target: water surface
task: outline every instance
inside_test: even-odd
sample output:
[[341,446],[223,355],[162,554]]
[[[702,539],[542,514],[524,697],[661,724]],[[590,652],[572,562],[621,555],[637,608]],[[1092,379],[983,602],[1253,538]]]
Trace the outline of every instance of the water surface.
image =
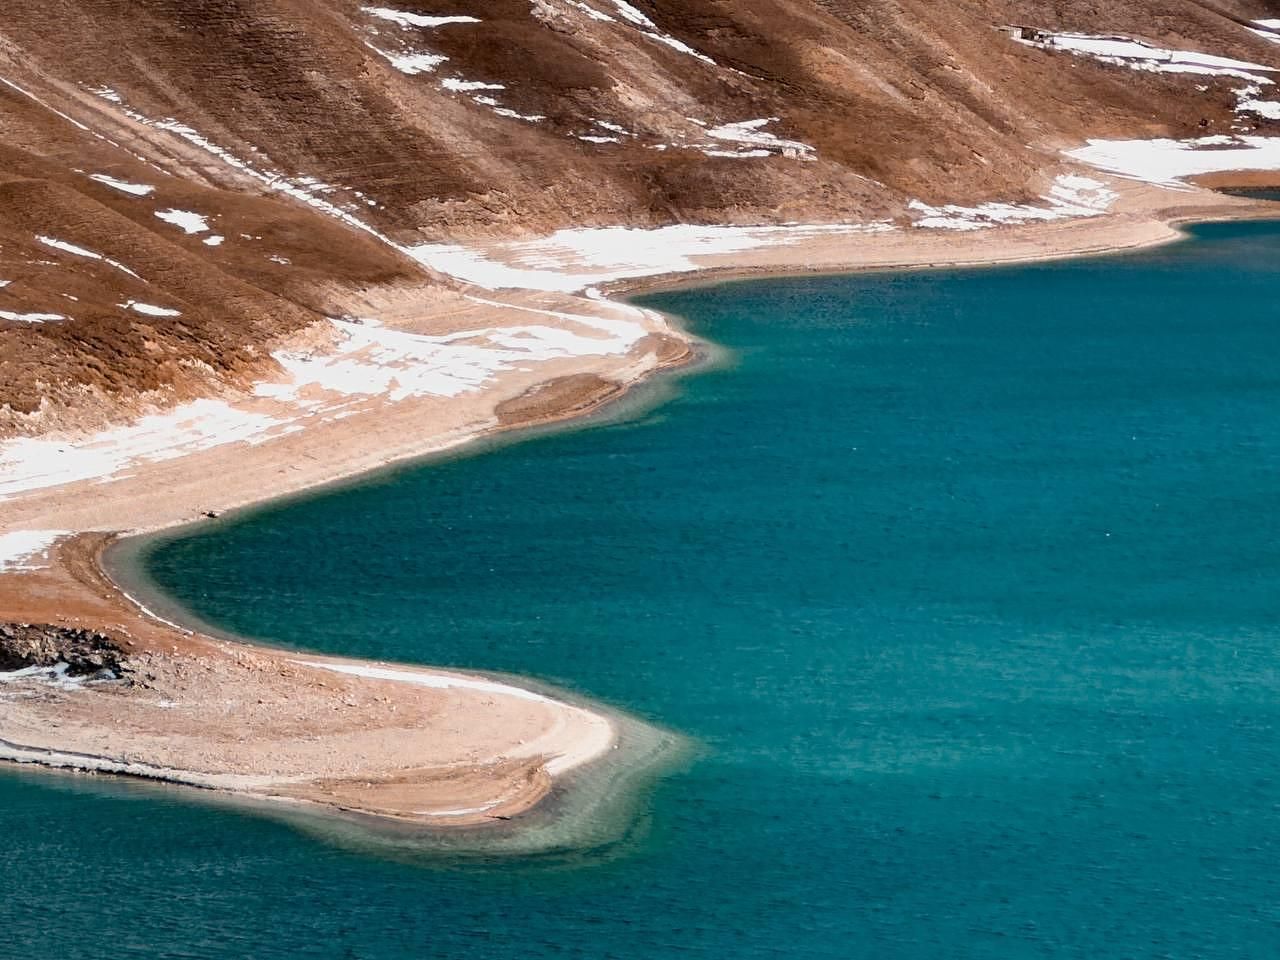
[[1200,227],[1192,241],[1127,257],[986,270],[754,281],[647,297],[731,352],[727,363],[679,382],[677,395],[629,419],[509,444],[480,456],[400,470],[349,489],[262,510],[157,546],[147,566],[162,587],[219,627],[279,643],[338,653],[530,674],[683,732],[702,745],[696,759],[641,795],[630,832],[576,859],[395,860],[238,810],[190,803],[182,793],[113,782],[8,775],[0,778],[1,954],[25,957],[559,957],[1102,958],[1274,956],[1280,945],[1277,616],[1280,611],[1280,225]]

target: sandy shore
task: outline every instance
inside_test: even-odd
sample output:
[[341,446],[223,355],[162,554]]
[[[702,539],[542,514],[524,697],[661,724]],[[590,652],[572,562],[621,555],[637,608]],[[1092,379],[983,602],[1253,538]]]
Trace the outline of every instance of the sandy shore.
[[[0,500],[0,532],[63,531],[50,545],[0,563],[0,621],[99,631],[128,660],[132,681],[68,681],[39,671],[0,682],[0,759],[82,770],[118,773],[435,825],[468,825],[516,816],[546,796],[556,778],[603,755],[616,745],[616,729],[603,714],[491,679],[451,672],[302,655],[193,634],[140,610],[102,570],[100,553],[114,537],[151,531],[299,491],[467,442],[488,433],[580,415],[617,396],[630,385],[691,357],[690,341],[659,315],[590,295],[544,290],[483,290],[383,319],[391,331],[357,358],[368,365],[402,332],[434,346],[443,336],[453,350],[524,344],[532,316],[545,343],[571,335],[576,348],[503,363],[452,396],[399,390],[339,397],[322,383],[288,393],[267,391],[236,399],[234,415],[273,425],[248,439],[115,463],[108,474],[61,482],[26,481]],[[1117,204],[1105,215],[962,232],[912,229],[852,235],[813,235],[796,242],[693,257],[697,270],[610,280],[607,293],[749,275],[990,264],[1109,252],[1168,242],[1189,221],[1276,216],[1269,205],[1195,189],[1175,190],[1121,182]],[[328,343],[306,343],[308,364],[325,364]],[[494,243],[484,255],[502,261],[512,246]]]

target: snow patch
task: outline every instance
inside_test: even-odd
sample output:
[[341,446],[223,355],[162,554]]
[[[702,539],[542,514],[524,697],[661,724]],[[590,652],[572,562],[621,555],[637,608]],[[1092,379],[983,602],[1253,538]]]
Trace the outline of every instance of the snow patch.
[[173,317],[182,316],[181,311],[157,306],[133,300],[118,305],[122,308],[131,310],[140,314],[155,317]]
[[1258,98],[1261,93],[1261,86],[1254,84],[1235,91],[1238,101],[1236,108],[1236,114],[1251,113],[1272,120],[1280,120],[1280,102],[1272,101],[1265,101]]
[[67,319],[64,315],[53,313],[17,313],[4,310],[0,310],[0,319],[26,323],[38,323],[58,321]]
[[423,53],[395,54],[377,47],[370,44],[370,48],[383,57],[397,70],[402,73],[411,76],[433,72],[442,63],[446,62],[448,58],[442,55]]
[[1066,152],[1067,157],[1126,178],[1167,186],[1179,186],[1185,178],[1212,173],[1245,170],[1280,170],[1280,138],[1249,136],[1230,137],[1220,135],[1191,140],[1156,139],[1152,140],[1089,140],[1086,146]]
[[48,549],[60,538],[69,535],[70,531],[60,530],[20,530],[0,534],[0,572],[29,571],[48,567]]
[[465,23],[477,23],[481,22],[478,18],[471,16],[429,16],[387,8],[375,7],[361,7],[362,12],[383,20],[395,23],[404,28],[415,27],[434,28],[450,24]]
[[220,246],[224,241],[224,237],[220,235],[212,235],[202,241],[204,245],[212,247]]
[[0,500],[27,491],[83,480],[106,481],[134,462],[160,462],[222,444],[262,437],[282,422],[272,417],[236,409],[225,401],[208,399],[190,402],[170,412],[145,416],[131,425],[103,431],[78,440],[21,437],[0,443]]
[[546,115],[534,115],[523,114],[509,108],[498,106],[493,106],[493,112],[497,115],[509,118],[518,119],[527,122],[536,123],[546,119]]
[[1020,44],[1050,50],[1060,50],[1077,55],[1087,56],[1102,62],[1149,72],[1175,73],[1231,77],[1269,84],[1268,78],[1258,76],[1258,72],[1269,73],[1276,69],[1265,65],[1191,51],[1170,50],[1125,37],[1065,33],[1057,34],[1045,31],[1040,35],[1045,39],[1029,40],[1015,38]]
[[49,236],[39,235],[36,239],[43,245],[71,254],[89,259],[98,260],[106,263],[137,279],[141,279],[138,274],[120,262],[88,249]]
[[203,233],[209,231],[208,217],[194,212],[172,208],[156,212],[155,216],[163,221],[179,227],[188,235]]
[[494,304],[543,318],[541,320],[433,336],[384,327],[372,321],[332,320],[335,347],[322,352],[277,351],[273,355],[284,373],[280,381],[258,384],[252,397],[235,403],[211,399],[194,400],[168,412],[143,417],[133,424],[75,438],[21,437],[0,443],[0,500],[37,489],[80,481],[112,482],[135,464],[166,461],[228,444],[258,444],[301,430],[309,423],[349,415],[352,406],[378,397],[395,403],[409,398],[454,397],[486,387],[498,374],[561,358],[626,354],[648,331],[643,315],[628,308],[626,321]]
[[769,246],[796,243],[821,235],[855,235],[892,230],[888,223],[746,227],[678,225],[654,229],[619,227],[562,230],[543,239],[505,244],[493,255],[456,244],[424,244],[408,249],[409,254],[432,269],[489,289],[518,288],[570,292],[620,279],[691,271],[699,268],[691,257],[731,253]]
[[90,174],[90,179],[119,191],[133,196],[142,197],[154,192],[155,187],[150,185],[132,183],[120,180],[104,174]]
[[442,79],[441,85],[444,89],[457,92],[468,92],[482,90],[502,90],[506,89],[504,85],[475,81],[470,81],[455,77]]
[[951,204],[938,207],[913,199],[907,208],[920,216],[913,223],[920,228],[971,231],[998,225],[1097,216],[1105,213],[1118,198],[1118,194],[1101,182],[1083,176],[1061,175],[1043,198],[1045,205],[1017,204],[990,202],[970,207]]
[[[662,31],[654,21],[641,11],[625,0],[610,0],[623,20],[641,29],[644,35],[655,41],[663,44],[712,66],[717,65],[713,59],[674,37]],[[574,4],[586,12],[595,19],[603,19],[614,22],[614,18],[600,13],[584,3]]]
[[1258,20],[1252,21],[1256,27],[1262,29],[1255,29],[1251,28],[1251,32],[1271,42],[1280,44],[1280,19],[1269,19],[1267,20]]
[[756,149],[780,153],[805,159],[813,159],[814,148],[802,142],[782,139],[762,128],[778,121],[778,117],[770,117],[729,123],[705,129],[706,135],[712,139],[740,143]]
[[615,322],[582,315],[533,310],[537,314],[571,322],[573,328],[542,325],[518,325],[432,336],[383,327],[372,322],[332,321],[342,340],[336,352],[323,354],[280,352],[273,355],[289,378],[284,384],[259,384],[256,395],[305,405],[317,392],[343,398],[384,396],[393,401],[422,396],[454,397],[481,387],[497,374],[523,364],[561,358],[626,353],[646,332],[640,324]]

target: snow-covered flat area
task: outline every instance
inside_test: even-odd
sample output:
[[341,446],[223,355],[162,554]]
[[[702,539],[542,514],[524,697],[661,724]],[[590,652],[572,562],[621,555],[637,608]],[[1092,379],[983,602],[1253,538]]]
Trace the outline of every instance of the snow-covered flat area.
[[520,288],[548,291],[573,292],[616,280],[693,271],[700,267],[693,258],[798,243],[821,236],[876,233],[893,229],[888,223],[876,222],[867,224],[764,226],[754,227],[677,225],[650,229],[619,226],[562,230],[541,239],[504,244],[499,251],[485,252],[459,244],[421,244],[407,251],[421,262],[435,270],[489,289]]
[[1167,139],[1141,140],[1091,140],[1083,147],[1066,152],[1068,157],[1118,176],[1166,186],[1179,186],[1187,177],[1231,171],[1259,171],[1280,170],[1280,137],[1218,135],[1186,141]]
[[0,572],[37,570],[46,567],[49,548],[61,537],[68,535],[69,531],[57,530],[19,530],[0,533]]
[[[536,240],[510,242],[485,250],[458,244],[422,244],[407,250],[412,256],[433,269],[469,283],[492,289],[511,288],[573,292],[620,280],[699,270],[699,258],[802,243],[820,238],[854,237],[893,231],[895,227],[885,220],[864,223],[769,226],[716,226],[682,225],[654,228],[615,227],[566,229]],[[972,208],[953,205],[934,207],[915,200],[910,206],[917,227],[974,230],[1005,224],[1096,216],[1107,212],[1118,197],[1115,191],[1100,181],[1076,175],[1059,176],[1039,204],[986,203]]]
[[649,332],[644,311],[617,304],[617,319],[520,307],[531,321],[433,336],[385,327],[373,321],[332,320],[334,345],[325,351],[279,351],[274,355],[283,372],[279,379],[258,384],[253,396],[240,401],[205,399],[185,403],[170,411],[145,416],[129,425],[75,438],[22,437],[0,442],[0,500],[33,490],[84,480],[104,482],[120,478],[133,464],[161,462],[227,444],[257,444],[301,430],[305,424],[348,416],[353,406],[376,399],[392,402],[425,397],[455,397],[482,389],[502,373],[561,358],[621,355]]
[[58,530],[18,530],[0,534],[0,572],[13,571],[27,571],[41,569],[47,566],[49,548],[60,538],[68,535],[70,531]]

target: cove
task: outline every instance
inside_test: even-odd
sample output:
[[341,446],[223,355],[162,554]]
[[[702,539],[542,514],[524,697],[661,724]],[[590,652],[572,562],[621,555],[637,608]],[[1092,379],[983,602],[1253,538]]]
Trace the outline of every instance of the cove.
[[[652,294],[639,302],[670,312],[727,352],[723,362],[675,382],[673,395],[623,416],[503,444],[474,456],[410,467],[154,542],[141,560],[158,587],[202,619],[233,633],[320,651],[524,674],[612,705],[699,743],[695,757],[640,793],[619,848],[548,863],[538,858],[411,862],[363,852],[239,810],[192,803],[183,793],[123,783],[6,772],[0,779],[2,954],[27,957],[814,957],[923,958],[1271,956],[1280,938],[1277,616],[1280,598],[1280,224],[1199,226],[1187,241],[1140,254],[996,269],[761,280]],[[57,922],[48,905],[74,905],[75,923]]]

